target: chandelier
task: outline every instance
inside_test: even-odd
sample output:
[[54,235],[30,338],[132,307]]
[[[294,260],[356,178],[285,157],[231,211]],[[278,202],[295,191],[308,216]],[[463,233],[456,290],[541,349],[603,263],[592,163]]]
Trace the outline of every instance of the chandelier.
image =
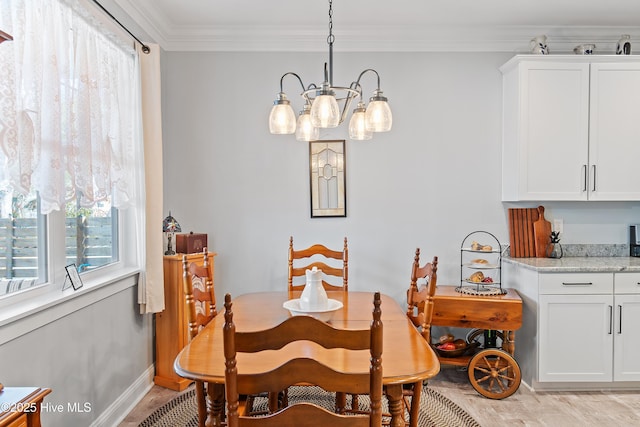
[[[291,72],[285,73],[280,80],[280,89],[270,113],[269,122],[270,134],[296,134],[296,139],[302,141],[316,140],[319,136],[319,128],[335,128],[345,120],[353,100],[359,96],[359,100],[349,122],[349,138],[355,140],[368,140],[372,138],[374,132],[385,132],[390,130],[392,126],[392,114],[386,98],[380,88],[380,77],[375,69],[365,69],[349,87],[333,86],[333,45],[335,38],[333,34],[333,17],[332,0],[329,0],[329,34],[327,41],[329,48],[329,62],[324,64],[324,80],[320,87],[313,83],[306,87],[298,74]],[[304,106],[298,117],[297,121],[289,100],[283,90],[283,83],[285,76],[295,76],[303,89],[301,95],[304,100]],[[377,80],[377,87],[367,105],[363,102],[360,81],[364,74],[369,72],[375,73]]]

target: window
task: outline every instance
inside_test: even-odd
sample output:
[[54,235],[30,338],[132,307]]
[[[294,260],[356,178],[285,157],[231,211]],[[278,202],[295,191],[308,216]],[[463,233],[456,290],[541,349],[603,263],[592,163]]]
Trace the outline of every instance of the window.
[[[32,194],[25,196],[6,189],[0,192],[0,296],[39,285],[47,281],[47,274],[46,216],[40,214],[37,197]],[[65,256],[65,265],[75,264],[80,272],[88,271],[118,261],[118,211],[111,206],[110,200],[98,202],[89,207],[83,207],[79,200],[75,199],[67,203],[65,211],[65,236],[63,249]]]
[[139,75],[137,57],[131,46],[116,41],[74,0],[1,0],[0,5],[0,28],[13,36],[13,40],[0,44],[0,62],[3,66],[3,77],[0,82],[0,146],[0,299],[18,291],[53,283],[62,286],[64,266],[74,263],[81,274],[119,263],[124,255],[130,265],[136,265],[136,250],[129,241],[125,254],[121,244],[123,229],[133,232],[139,210],[143,208],[143,182],[140,178],[142,159],[142,144],[139,126]]
[[0,193],[0,296],[13,292],[29,288],[46,281],[46,266],[40,250],[45,247],[44,230],[42,218],[39,214],[37,197],[32,193],[26,196],[12,191],[8,188],[3,188]]
[[118,235],[117,230],[118,222],[117,209],[113,208],[109,200],[95,203],[88,207],[83,207],[76,199],[66,204],[65,227],[65,244],[66,264],[75,263],[79,272],[91,270],[101,266],[109,264],[118,260]]

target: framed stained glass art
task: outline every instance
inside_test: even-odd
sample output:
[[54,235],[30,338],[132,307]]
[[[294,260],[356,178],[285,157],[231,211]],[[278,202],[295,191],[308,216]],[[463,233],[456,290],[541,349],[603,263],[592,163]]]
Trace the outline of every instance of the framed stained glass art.
[[345,146],[345,140],[319,140],[309,142],[310,164],[310,185],[311,207],[311,217],[346,217],[346,179]]

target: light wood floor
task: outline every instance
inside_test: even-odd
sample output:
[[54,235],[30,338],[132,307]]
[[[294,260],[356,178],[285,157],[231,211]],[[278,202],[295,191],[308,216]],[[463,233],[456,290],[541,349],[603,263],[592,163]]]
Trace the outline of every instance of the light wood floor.
[[144,397],[119,425],[119,427],[136,427],[150,415],[154,410],[163,405],[182,393],[186,393],[195,386],[192,385],[182,392],[175,391],[155,385],[151,389]]
[[[465,373],[453,367],[443,366],[440,374],[428,384],[464,409],[479,423],[484,427],[519,426],[585,427],[590,426],[607,427],[640,426],[640,391],[598,392],[541,392],[533,393],[522,385],[514,395],[502,400],[493,400],[485,398],[477,393],[469,383]],[[154,386],[149,392],[120,425],[120,427],[135,427],[155,409],[176,396],[177,392]]]

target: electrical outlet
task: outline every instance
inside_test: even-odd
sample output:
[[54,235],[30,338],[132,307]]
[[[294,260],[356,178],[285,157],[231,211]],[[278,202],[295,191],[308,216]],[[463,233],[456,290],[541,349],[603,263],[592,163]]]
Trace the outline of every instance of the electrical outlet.
[[554,219],[553,222],[553,231],[559,232],[561,235],[563,232],[563,219]]

